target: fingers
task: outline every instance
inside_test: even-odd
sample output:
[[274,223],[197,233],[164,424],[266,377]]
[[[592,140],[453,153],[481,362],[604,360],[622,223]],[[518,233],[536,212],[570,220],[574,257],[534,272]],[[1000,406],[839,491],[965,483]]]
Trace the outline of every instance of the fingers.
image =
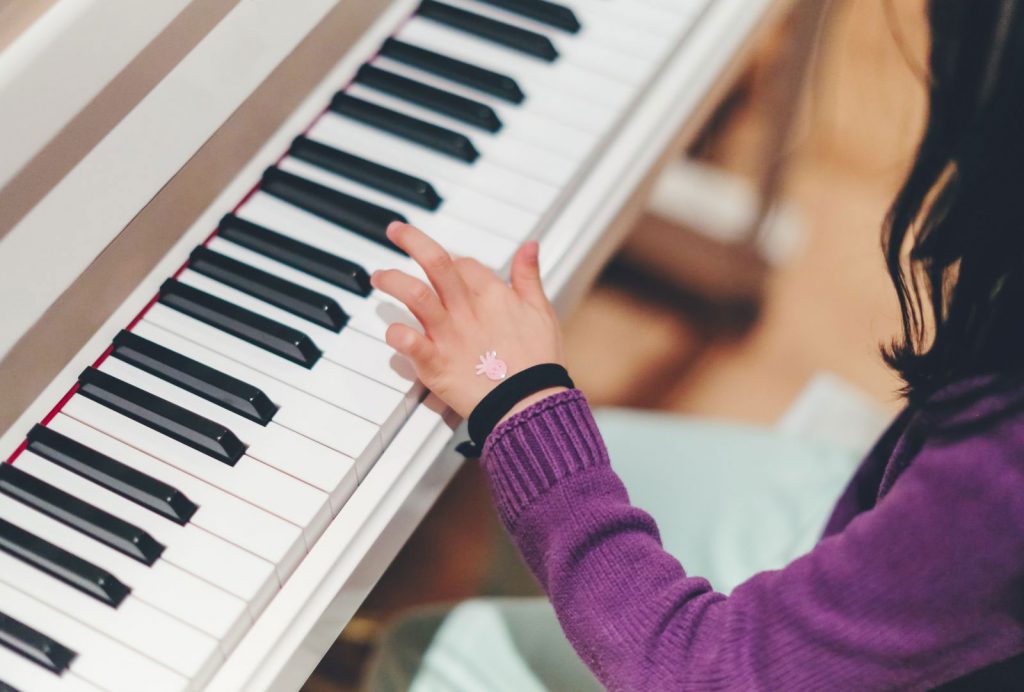
[[511,267],[511,283],[513,288],[520,297],[538,307],[548,306],[548,299],[544,293],[540,277],[538,255],[539,249],[537,241],[530,241],[520,246],[513,259]]
[[413,314],[429,333],[438,330],[446,320],[448,313],[435,292],[425,283],[399,270],[380,270],[371,275],[371,284],[376,288],[402,302]]
[[411,361],[421,379],[434,371],[438,354],[436,346],[426,337],[408,325],[396,323],[389,326],[385,335],[387,344],[397,352]]
[[412,257],[423,269],[444,305],[450,309],[461,309],[466,303],[466,286],[454,267],[452,258],[444,248],[421,231],[408,224],[393,222],[388,226],[387,235],[389,239]]

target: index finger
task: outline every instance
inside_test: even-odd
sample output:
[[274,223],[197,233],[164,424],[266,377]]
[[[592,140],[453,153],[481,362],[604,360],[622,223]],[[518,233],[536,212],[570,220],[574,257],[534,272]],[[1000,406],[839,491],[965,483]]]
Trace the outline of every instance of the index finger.
[[456,269],[449,253],[439,244],[414,226],[399,222],[392,222],[387,229],[387,237],[421,266],[444,305],[450,309],[464,305],[467,299],[467,288]]

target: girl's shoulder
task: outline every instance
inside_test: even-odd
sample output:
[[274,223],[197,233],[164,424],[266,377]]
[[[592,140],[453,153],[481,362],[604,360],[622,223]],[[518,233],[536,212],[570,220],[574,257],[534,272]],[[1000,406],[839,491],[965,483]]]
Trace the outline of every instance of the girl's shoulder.
[[985,375],[958,380],[939,389],[922,403],[909,409],[910,419],[907,432],[918,441],[918,449],[929,446],[943,448],[954,446],[988,456],[995,455],[1012,457],[1019,462],[1024,460],[1024,376],[1012,375]]
[[958,469],[975,480],[989,479],[994,485],[1007,484],[1024,488],[1024,378],[1000,376],[983,376],[963,379],[942,387],[922,403],[908,407],[887,434],[890,444],[885,449],[875,448],[874,474],[880,473],[877,500],[887,495],[911,466],[939,473],[945,478],[954,477],[953,470]]
[[1024,425],[1024,374],[975,376],[954,381],[938,389],[916,409],[917,416],[927,422],[930,432],[944,436],[950,435],[959,436],[1007,425]]

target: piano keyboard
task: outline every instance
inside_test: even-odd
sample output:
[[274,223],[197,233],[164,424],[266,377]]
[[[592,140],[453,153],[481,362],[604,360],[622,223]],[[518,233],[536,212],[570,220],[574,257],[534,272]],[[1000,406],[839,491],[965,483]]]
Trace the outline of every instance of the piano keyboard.
[[369,288],[369,274],[392,266],[420,275],[416,265],[388,242],[383,231],[394,220],[413,222],[452,251],[503,271],[519,243],[536,236],[643,90],[702,14],[706,0],[424,0],[289,147],[205,242],[191,250],[150,303],[79,376],[77,383],[0,469],[0,690],[181,690],[205,686],[363,481],[426,392],[383,341],[388,323],[412,319],[397,303]]

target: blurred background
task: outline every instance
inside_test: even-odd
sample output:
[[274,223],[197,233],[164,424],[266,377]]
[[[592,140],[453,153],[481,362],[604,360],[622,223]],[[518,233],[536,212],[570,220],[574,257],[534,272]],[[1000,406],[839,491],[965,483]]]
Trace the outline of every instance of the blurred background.
[[[570,372],[593,404],[663,410],[685,415],[724,418],[766,426],[776,425],[816,377],[837,384],[882,421],[898,409],[898,383],[879,358],[879,344],[895,335],[900,315],[879,252],[880,223],[911,157],[924,116],[926,39],[922,0],[836,0],[828,14],[812,59],[792,137],[783,154],[785,176],[776,223],[767,229],[766,253],[717,241],[698,229],[683,228],[685,214],[663,213],[687,199],[686,176],[680,173],[658,186],[656,209],[640,219],[633,236],[692,238],[693,253],[671,277],[655,276],[626,246],[565,323]],[[502,533],[477,466],[467,462],[306,685],[312,691],[356,689],[375,637],[388,621],[411,608],[481,595],[532,595],[539,592]],[[690,153],[700,171],[711,165],[725,204],[750,192],[765,165],[763,142],[772,135],[794,22],[788,20],[759,46],[744,75]]]

